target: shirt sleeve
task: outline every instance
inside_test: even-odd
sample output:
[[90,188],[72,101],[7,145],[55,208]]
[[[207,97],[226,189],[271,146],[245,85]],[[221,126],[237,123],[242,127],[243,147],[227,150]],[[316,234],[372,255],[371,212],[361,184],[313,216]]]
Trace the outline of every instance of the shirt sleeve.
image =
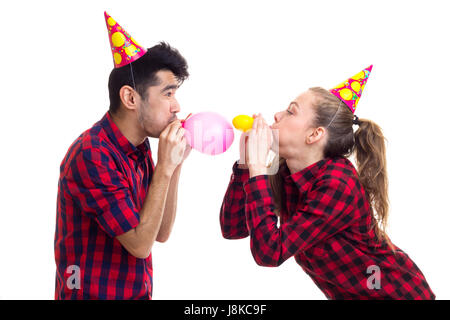
[[83,214],[94,219],[105,232],[113,238],[128,231],[134,228],[139,224],[140,218],[139,214],[133,201],[129,183],[125,177],[117,168],[111,156],[99,149],[82,149],[75,157],[66,176],[66,191],[69,196],[75,205],[79,206]]
[[246,223],[245,210],[245,193],[243,187],[243,183],[247,181],[249,177],[249,173],[248,169],[239,169],[237,161],[233,166],[233,172],[231,176],[229,184],[224,197],[220,212],[220,224],[223,237],[227,239],[239,239],[247,237],[249,235]]
[[261,266],[278,266],[292,256],[313,246],[319,242],[327,239],[346,228],[354,221],[354,198],[349,187],[338,179],[328,179],[320,181],[308,192],[296,212],[291,213],[286,221],[277,227],[278,218],[274,212],[275,206],[268,178],[265,174],[248,179],[250,180],[244,186],[247,197],[246,206],[246,217],[251,239],[251,250],[255,260]]

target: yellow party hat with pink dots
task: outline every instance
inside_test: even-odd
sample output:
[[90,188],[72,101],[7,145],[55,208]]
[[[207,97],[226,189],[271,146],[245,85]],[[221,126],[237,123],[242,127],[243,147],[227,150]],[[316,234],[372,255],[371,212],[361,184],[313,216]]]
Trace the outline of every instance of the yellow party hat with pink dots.
[[342,100],[350,109],[354,114],[363,90],[365,86],[371,72],[373,64],[369,66],[352,77],[338,85],[332,89],[330,89],[330,92]]
[[126,65],[138,59],[144,55],[148,51],[139,45],[106,11],[105,10],[104,14],[109,36],[110,44],[113,56],[114,63],[115,69]]

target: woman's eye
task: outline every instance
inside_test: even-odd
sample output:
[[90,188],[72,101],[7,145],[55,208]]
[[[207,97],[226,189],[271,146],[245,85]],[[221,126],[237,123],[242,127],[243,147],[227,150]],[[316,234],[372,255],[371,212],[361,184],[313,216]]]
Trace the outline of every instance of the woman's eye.
[[293,115],[293,113],[289,110],[285,110],[291,115]]
[[172,95],[172,92],[168,92],[166,95],[169,97],[173,96]]

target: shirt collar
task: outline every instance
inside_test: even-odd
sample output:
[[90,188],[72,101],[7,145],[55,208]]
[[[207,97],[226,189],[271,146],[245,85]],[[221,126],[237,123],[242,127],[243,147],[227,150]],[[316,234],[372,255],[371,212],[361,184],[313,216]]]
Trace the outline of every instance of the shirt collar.
[[326,158],[316,162],[305,168],[295,173],[285,176],[285,180],[294,182],[300,191],[304,191],[308,190],[310,186],[318,175],[326,168],[325,164],[331,159]]
[[150,150],[150,145],[147,137],[143,142],[136,147],[123,135],[117,126],[113,121],[108,110],[100,122],[101,125],[112,142],[125,154],[133,159],[137,159],[144,154]]

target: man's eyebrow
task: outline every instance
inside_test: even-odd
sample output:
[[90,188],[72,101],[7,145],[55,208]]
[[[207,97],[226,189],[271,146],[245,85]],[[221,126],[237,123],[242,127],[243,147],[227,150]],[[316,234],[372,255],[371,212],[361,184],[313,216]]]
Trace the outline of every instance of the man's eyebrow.
[[177,84],[170,84],[168,85],[161,90],[161,94],[162,93],[169,90],[174,89],[178,89],[179,87],[179,85]]

